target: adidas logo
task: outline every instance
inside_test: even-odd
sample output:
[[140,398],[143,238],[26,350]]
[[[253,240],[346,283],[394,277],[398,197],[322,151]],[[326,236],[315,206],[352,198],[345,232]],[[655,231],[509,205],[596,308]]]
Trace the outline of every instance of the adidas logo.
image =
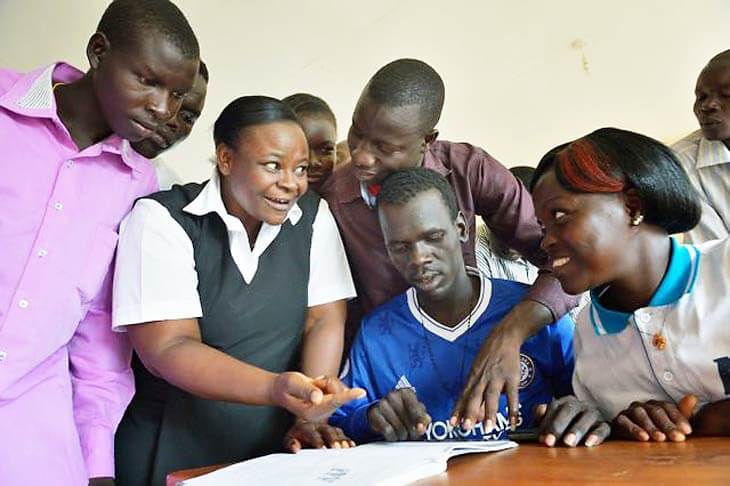
[[410,388],[414,390],[414,392],[416,391],[415,387],[409,382],[405,375],[402,375],[399,379],[394,388],[396,390],[407,388]]

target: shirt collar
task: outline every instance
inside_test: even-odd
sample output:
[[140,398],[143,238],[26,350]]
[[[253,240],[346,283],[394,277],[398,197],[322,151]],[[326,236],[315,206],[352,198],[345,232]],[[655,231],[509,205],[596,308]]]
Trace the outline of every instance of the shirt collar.
[[434,171],[445,177],[449,175],[452,171],[442,160],[436,152],[439,142],[434,142],[430,144],[428,149],[424,155],[423,163],[423,167]]
[[[220,216],[229,231],[245,231],[240,221],[237,217],[230,215],[226,209],[222,199],[220,188],[220,177],[217,168],[214,168],[212,176],[195,199],[184,207],[183,211],[193,215],[202,216],[209,213],[215,213]],[[296,202],[289,211],[284,221],[289,220],[292,225],[296,225],[304,214]]]
[[708,140],[703,135],[700,139],[696,164],[698,169],[710,166],[728,163],[730,163],[730,151],[723,141],[715,140]]
[[472,276],[478,276],[480,280],[480,292],[476,303],[468,315],[462,319],[462,321],[453,327],[446,326],[427,314],[418,301],[417,292],[414,287],[410,287],[406,292],[406,296],[409,310],[414,319],[418,322],[428,331],[452,343],[475,326],[488,307],[491,299],[492,291],[492,281],[476,268],[466,266],[467,275]]
[[[360,183],[355,175],[352,161],[334,173],[340,177],[337,187],[337,196],[340,203],[350,203],[360,198],[371,208],[375,207],[376,203],[376,198],[368,193],[366,187]],[[433,142],[424,155],[422,166],[429,169],[433,170],[443,176],[449,175],[451,171],[436,154]]]
[[[671,253],[668,268],[658,287],[650,300],[649,307],[656,307],[670,305],[679,300],[682,296],[691,292],[697,279],[700,257],[700,252],[692,245],[681,245],[674,238],[670,238],[671,242]],[[591,302],[589,312],[590,321],[597,335],[613,334],[620,333],[627,326],[632,314],[607,309],[600,304],[599,299],[600,292],[591,289]]]
[[[54,83],[70,83],[78,80],[83,77],[84,73],[78,69],[68,64],[60,62],[34,70],[20,77],[8,91],[0,97],[0,106],[12,112],[28,117],[49,119],[57,126],[70,138],[67,129],[58,116],[56,101],[53,92]],[[128,141],[120,138],[117,134],[113,134],[100,142],[83,150],[80,155],[92,157],[97,156],[102,152],[108,152],[120,155],[123,162],[136,172],[144,172],[144,167],[140,165],[146,160],[132,149]]]

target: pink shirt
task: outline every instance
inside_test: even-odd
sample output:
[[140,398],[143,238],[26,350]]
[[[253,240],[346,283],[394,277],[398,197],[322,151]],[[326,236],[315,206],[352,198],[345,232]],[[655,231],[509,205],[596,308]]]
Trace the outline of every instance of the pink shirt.
[[67,64],[57,64],[24,75],[0,68],[0,432],[0,483],[6,486],[35,484],[86,485],[89,477],[114,476],[113,452],[114,432],[135,390],[130,367],[131,348],[124,335],[111,331],[111,275],[119,222],[130,209],[135,199],[158,189],[152,165],[130,148],[128,142],[114,135],[80,152],[57,115],[52,83],[74,81],[83,74]]

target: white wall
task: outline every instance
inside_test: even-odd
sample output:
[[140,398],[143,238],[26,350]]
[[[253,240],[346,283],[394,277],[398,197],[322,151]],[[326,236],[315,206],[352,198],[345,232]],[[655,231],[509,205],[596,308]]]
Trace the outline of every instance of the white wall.
[[[506,165],[534,164],[548,148],[604,125],[633,129],[672,143],[697,126],[691,111],[694,84],[700,69],[712,55],[730,47],[730,0],[555,0],[551,1],[447,0],[248,0],[176,0],[195,28],[212,74],[207,107],[189,140],[165,156],[185,179],[206,179],[211,168],[206,159],[213,153],[212,126],[216,116],[229,100],[244,94],[265,94],[280,97],[299,91],[308,91],[329,100],[338,118],[341,139],[345,137],[355,101],[366,81],[382,64],[399,57],[416,57],[431,63],[447,82],[447,100],[440,127],[443,138],[471,142],[484,147]],[[63,59],[86,68],[85,44],[107,2],[87,0],[0,0],[0,65],[26,70],[50,61]]]

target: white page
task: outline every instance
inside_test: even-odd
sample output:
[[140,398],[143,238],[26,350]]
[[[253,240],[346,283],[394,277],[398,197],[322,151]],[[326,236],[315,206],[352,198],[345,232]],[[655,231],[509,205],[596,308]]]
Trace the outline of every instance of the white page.
[[468,441],[446,442],[401,442],[389,443],[381,442],[363,445],[350,449],[308,449],[295,454],[273,454],[236,464],[203,476],[183,482],[184,486],[224,486],[253,485],[276,486],[298,485],[307,486],[350,485],[380,485],[385,486],[406,484],[445,471],[449,457],[468,453],[491,452],[517,447],[516,443],[509,441]]

